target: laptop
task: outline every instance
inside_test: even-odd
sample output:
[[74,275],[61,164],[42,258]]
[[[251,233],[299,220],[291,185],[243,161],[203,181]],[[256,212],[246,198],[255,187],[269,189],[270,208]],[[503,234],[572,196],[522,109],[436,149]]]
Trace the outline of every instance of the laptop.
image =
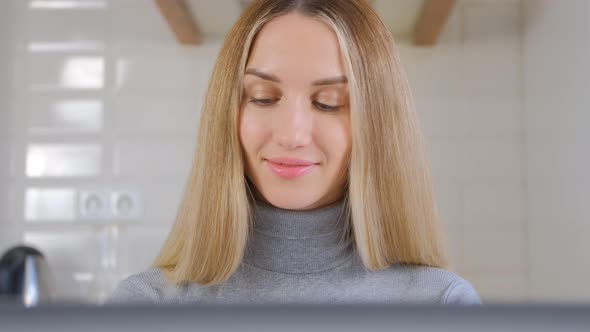
[[266,305],[174,305],[157,306],[137,305],[114,305],[97,307],[85,305],[53,305],[30,308],[0,303],[0,331],[131,331],[154,332],[187,331],[328,331],[342,332],[389,331],[454,331],[503,331],[590,331],[590,305],[502,305],[498,304],[479,306],[389,305]]

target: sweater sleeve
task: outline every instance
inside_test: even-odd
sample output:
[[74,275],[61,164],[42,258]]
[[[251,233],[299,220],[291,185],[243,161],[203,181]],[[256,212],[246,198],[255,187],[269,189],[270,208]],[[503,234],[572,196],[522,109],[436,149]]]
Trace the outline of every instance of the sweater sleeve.
[[454,281],[446,290],[443,299],[443,304],[471,305],[479,305],[483,304],[481,299],[472,285],[465,279],[460,278]]

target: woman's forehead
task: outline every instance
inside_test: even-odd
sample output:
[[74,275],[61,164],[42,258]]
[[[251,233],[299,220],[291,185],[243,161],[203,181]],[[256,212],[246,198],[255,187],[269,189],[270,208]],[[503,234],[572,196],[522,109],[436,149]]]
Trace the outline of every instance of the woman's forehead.
[[252,68],[281,77],[296,78],[307,81],[313,81],[329,77],[344,76],[344,71],[339,44],[336,34],[329,25],[312,18],[294,13],[278,17],[264,25],[258,33],[250,51],[247,68]]

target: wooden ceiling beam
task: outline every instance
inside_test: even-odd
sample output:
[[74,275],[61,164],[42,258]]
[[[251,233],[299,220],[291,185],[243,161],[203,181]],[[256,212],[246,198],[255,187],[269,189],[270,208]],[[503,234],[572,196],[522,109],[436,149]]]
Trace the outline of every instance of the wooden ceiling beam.
[[455,0],[425,0],[420,14],[415,26],[413,40],[415,45],[422,46],[433,46],[437,41],[452,11],[456,2]]
[[154,0],[157,6],[173,32],[175,35],[178,42],[185,45],[198,45],[201,41],[201,35],[199,29],[190,12],[185,0]]

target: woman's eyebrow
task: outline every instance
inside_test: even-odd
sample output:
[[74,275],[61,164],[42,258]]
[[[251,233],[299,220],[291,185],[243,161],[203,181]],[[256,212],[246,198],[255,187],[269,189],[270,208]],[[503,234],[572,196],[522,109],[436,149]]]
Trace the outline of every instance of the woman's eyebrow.
[[315,86],[326,85],[330,85],[334,84],[347,83],[347,77],[345,76],[339,76],[335,77],[317,80],[311,83]]
[[[249,68],[245,70],[245,74],[248,74],[256,76],[262,79],[279,83],[281,82],[279,78],[272,74],[266,73],[254,68]],[[324,85],[329,85],[334,84],[347,83],[347,76],[338,76],[334,77],[316,80],[311,84],[315,86]]]
[[246,69],[245,74],[249,74],[254,75],[265,80],[267,80],[279,83],[281,82],[279,78],[276,76],[271,74],[265,73],[257,69],[253,68],[250,68]]

